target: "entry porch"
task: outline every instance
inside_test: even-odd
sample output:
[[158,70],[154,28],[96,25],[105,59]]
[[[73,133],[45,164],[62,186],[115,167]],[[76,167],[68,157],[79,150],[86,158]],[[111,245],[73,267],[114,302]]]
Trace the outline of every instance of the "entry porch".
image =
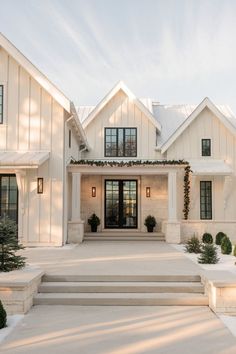
[[108,236],[127,235],[142,235],[146,233],[145,219],[148,215],[152,215],[156,218],[157,224],[154,230],[155,233],[163,232],[167,242],[174,243],[180,243],[180,232],[181,220],[183,216],[183,192],[184,165],[166,165],[156,166],[152,165],[136,166],[118,166],[76,165],[71,164],[68,168],[68,184],[69,188],[68,209],[68,243],[81,243],[84,238],[84,233],[90,232],[90,225],[88,225],[88,219],[91,214],[95,213],[99,218],[101,222],[98,228],[98,232]]

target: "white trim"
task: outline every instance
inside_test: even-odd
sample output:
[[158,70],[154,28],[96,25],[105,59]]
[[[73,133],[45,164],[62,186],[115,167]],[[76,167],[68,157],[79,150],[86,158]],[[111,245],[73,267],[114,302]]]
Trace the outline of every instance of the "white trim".
[[236,129],[219,110],[211,101],[207,96],[196,108],[189,116],[177,129],[171,136],[163,145],[161,149],[161,154],[165,153],[168,149],[175,141],[185,130],[199,115],[206,107],[235,135],[236,135]]
[[11,56],[34,78],[60,105],[68,112],[70,113],[70,101],[52,82],[40,71],[13,45],[0,31],[0,47],[3,47],[9,54]]
[[156,128],[160,131],[161,131],[161,126],[160,124],[155,118],[152,114],[143,104],[128,88],[122,81],[119,81],[112,89],[92,111],[84,121],[83,123],[83,127],[86,128],[99,113],[112,98],[121,90],[131,99],[134,103],[149,119]]

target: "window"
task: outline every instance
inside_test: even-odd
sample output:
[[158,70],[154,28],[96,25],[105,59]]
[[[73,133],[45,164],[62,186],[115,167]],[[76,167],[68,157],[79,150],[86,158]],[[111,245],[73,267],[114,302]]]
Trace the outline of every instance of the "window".
[[69,148],[71,148],[71,130],[69,130]]
[[204,219],[208,219],[208,220],[212,219],[212,182],[210,181],[200,181],[200,218],[204,220]]
[[202,156],[211,156],[211,139],[202,139]]
[[1,176],[0,174],[0,217],[2,217],[6,215],[17,223],[18,217],[18,191],[16,177],[15,175],[6,175],[2,174]]
[[3,85],[0,85],[0,124],[4,123],[3,122],[3,93],[4,95],[3,89]]
[[135,128],[105,128],[105,156],[108,157],[136,157],[137,155],[137,129]]

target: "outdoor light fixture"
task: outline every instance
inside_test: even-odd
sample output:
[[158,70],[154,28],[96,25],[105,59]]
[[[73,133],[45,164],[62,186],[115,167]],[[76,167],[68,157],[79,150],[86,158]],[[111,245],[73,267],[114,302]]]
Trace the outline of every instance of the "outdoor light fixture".
[[150,187],[146,187],[146,197],[149,198],[150,196]]
[[96,197],[96,187],[92,187],[92,197]]
[[37,192],[38,194],[42,194],[43,192],[43,179],[44,178],[41,177],[37,178]]

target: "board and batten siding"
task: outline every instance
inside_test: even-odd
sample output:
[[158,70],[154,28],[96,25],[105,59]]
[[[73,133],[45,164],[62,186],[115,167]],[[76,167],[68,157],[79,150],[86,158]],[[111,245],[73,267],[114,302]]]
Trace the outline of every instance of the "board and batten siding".
[[[154,125],[137,106],[132,100],[131,101],[121,89],[105,106],[94,119],[85,129],[85,131],[91,151],[83,153],[83,158],[94,159],[105,159],[104,144],[104,129],[107,127],[137,127],[137,159],[153,159],[160,158],[160,154],[155,151],[156,141],[156,128]],[[121,157],[118,159],[131,159],[128,157]],[[114,159],[114,157],[109,158],[107,156],[106,159]]]
[[[224,160],[231,166],[233,173],[230,184],[231,192],[225,195],[225,176],[198,176],[192,178],[191,198],[189,220],[200,220],[200,180],[207,180],[212,181],[213,191],[212,189],[213,199],[212,208],[213,220],[232,221],[236,221],[236,208],[235,204],[236,194],[236,138],[228,128],[206,107],[199,115],[185,130],[167,150],[167,159],[183,159],[187,160],[196,159],[209,159]],[[201,157],[201,139],[206,138],[211,139],[211,157]]]
[[[54,100],[51,95],[47,92],[2,48],[0,48],[0,84],[4,84],[4,116],[3,124],[0,124],[0,150],[9,151],[50,151],[50,159],[37,169],[25,170],[25,177],[23,178],[24,190],[24,199],[21,207],[22,217],[22,226],[19,237],[24,244],[33,245],[51,244],[58,245],[62,244],[63,240],[63,196],[65,168],[64,163],[64,134],[65,120],[67,117],[63,107]],[[44,177],[44,193],[41,195],[37,195],[37,177]]]

